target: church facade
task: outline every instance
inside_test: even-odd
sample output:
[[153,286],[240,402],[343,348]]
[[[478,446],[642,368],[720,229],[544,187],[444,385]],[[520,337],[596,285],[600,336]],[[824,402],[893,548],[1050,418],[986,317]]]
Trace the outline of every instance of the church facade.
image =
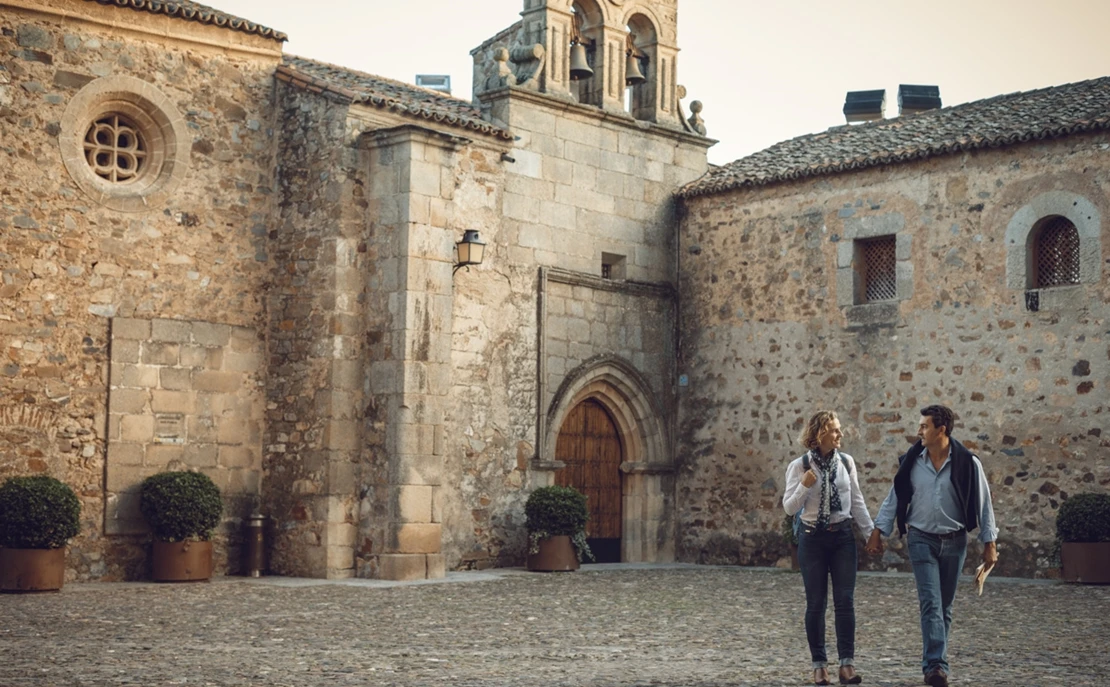
[[[920,405],[948,401],[962,416],[961,436],[988,464],[1011,574],[1046,575],[1054,509],[1069,494],[1110,484],[1105,451],[1105,252],[1107,84],[1101,80],[873,123],[797,140],[712,170],[699,102],[682,109],[675,0],[525,0],[519,20],[475,49],[473,102],[283,52],[284,34],[188,1],[0,0],[0,147],[9,171],[0,185],[0,383],[0,475],[48,473],[72,485],[83,501],[82,533],[70,543],[68,577],[84,581],[145,578],[147,533],[135,497],[142,478],[165,469],[197,469],[214,477],[226,500],[217,546],[220,571],[238,572],[242,522],[255,509],[270,518],[271,571],[311,577],[437,578],[448,570],[520,564],[525,552],[523,501],[535,486],[569,483],[591,497],[591,539],[610,560],[777,564],[787,552],[780,537],[782,472],[800,421],[818,407],[837,408],[850,428],[845,446],[866,465],[867,498],[875,506]],[[460,265],[456,245],[475,231],[486,252],[481,264]],[[997,136],[998,112],[1021,110],[1043,117],[1017,117]],[[897,546],[876,567],[905,566]]]

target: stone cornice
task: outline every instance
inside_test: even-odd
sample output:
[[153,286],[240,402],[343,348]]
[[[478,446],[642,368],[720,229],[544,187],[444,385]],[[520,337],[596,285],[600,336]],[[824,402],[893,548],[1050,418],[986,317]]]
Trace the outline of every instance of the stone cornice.
[[547,281],[599,290],[621,293],[629,295],[649,297],[663,299],[673,299],[676,294],[674,287],[670,284],[608,279],[590,274],[572,271],[556,267],[547,267],[545,270]]
[[360,137],[360,145],[367,147],[389,146],[412,141],[433,145],[447,150],[456,151],[471,143],[471,139],[452,135],[433,129],[415,124],[404,124],[399,126],[383,129],[377,129],[365,132]]
[[563,112],[569,112],[643,133],[647,132],[683,143],[708,149],[719,141],[676,128],[681,125],[676,122],[675,128],[654,123],[637,120],[626,113],[610,111],[517,86],[507,86],[478,94],[477,98],[485,103],[503,99],[516,98],[551,109]]
[[132,33],[147,39],[170,40],[192,45],[198,45],[224,53],[236,53],[280,59],[283,45],[278,40],[232,30],[213,25],[187,21],[165,15],[144,14],[119,8],[105,7],[97,3],[72,3],[59,0],[0,0],[0,8],[9,8],[72,22],[78,22],[101,28]]
[[357,94],[351,90],[337,86],[326,81],[291,68],[285,65],[279,65],[275,71],[275,79],[312,93],[320,95],[329,99],[349,104],[357,98]]

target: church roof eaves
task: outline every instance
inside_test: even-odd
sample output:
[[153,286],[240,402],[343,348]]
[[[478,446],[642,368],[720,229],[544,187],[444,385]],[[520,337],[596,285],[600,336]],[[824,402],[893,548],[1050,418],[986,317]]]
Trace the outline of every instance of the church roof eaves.
[[468,101],[414,85],[321,62],[286,54],[278,71],[279,77],[317,91],[341,97],[353,103],[369,104],[378,107],[507,140],[515,138],[512,133],[482,118],[480,110]]
[[157,14],[210,25],[259,36],[281,42],[288,40],[286,34],[239,17],[231,15],[191,0],[84,0],[88,2],[93,2]]
[[1003,147],[1026,142],[1110,129],[1110,76],[1086,81],[1003,95],[946,108],[855,125],[842,125],[823,132],[794,138],[714,169],[684,187],[678,195],[686,198],[852,171],[883,165],[898,164],[954,153]]

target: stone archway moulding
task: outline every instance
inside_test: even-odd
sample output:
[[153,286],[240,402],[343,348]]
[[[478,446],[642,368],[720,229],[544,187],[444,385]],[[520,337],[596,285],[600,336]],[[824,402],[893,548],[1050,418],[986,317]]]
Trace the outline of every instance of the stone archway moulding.
[[1029,243],[1034,228],[1041,219],[1055,215],[1065,217],[1076,227],[1080,241],[1080,284],[1098,283],[1101,277],[1101,217],[1097,206],[1085,197],[1066,191],[1057,190],[1040,194],[1016,211],[1007,226],[1005,234],[1007,286],[1012,289],[1026,289],[1029,279]]
[[564,464],[554,458],[558,434],[569,412],[581,402],[592,400],[602,405],[616,424],[624,454],[621,466],[621,562],[668,562],[674,560],[674,520],[671,476],[674,470],[667,427],[646,382],[631,364],[617,356],[601,355],[585,361],[565,379],[552,400],[546,416],[546,425],[537,468],[549,471],[550,476]]
[[624,444],[624,460],[621,467],[623,472],[668,471],[673,467],[667,427],[645,380],[631,364],[619,357],[610,355],[600,355],[584,362],[565,379],[556,393],[546,414],[545,431],[539,458],[543,464],[555,467],[555,449],[558,433],[567,414],[582,401],[589,399],[597,401],[608,411],[616,424]]

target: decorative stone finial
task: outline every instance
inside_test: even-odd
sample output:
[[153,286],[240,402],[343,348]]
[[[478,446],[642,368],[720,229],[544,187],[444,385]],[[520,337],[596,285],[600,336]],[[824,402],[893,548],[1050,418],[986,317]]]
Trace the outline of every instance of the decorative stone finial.
[[700,100],[695,100],[690,103],[691,116],[687,119],[692,129],[701,135],[705,136],[707,132],[704,120],[700,115],[703,108],[703,104]]

